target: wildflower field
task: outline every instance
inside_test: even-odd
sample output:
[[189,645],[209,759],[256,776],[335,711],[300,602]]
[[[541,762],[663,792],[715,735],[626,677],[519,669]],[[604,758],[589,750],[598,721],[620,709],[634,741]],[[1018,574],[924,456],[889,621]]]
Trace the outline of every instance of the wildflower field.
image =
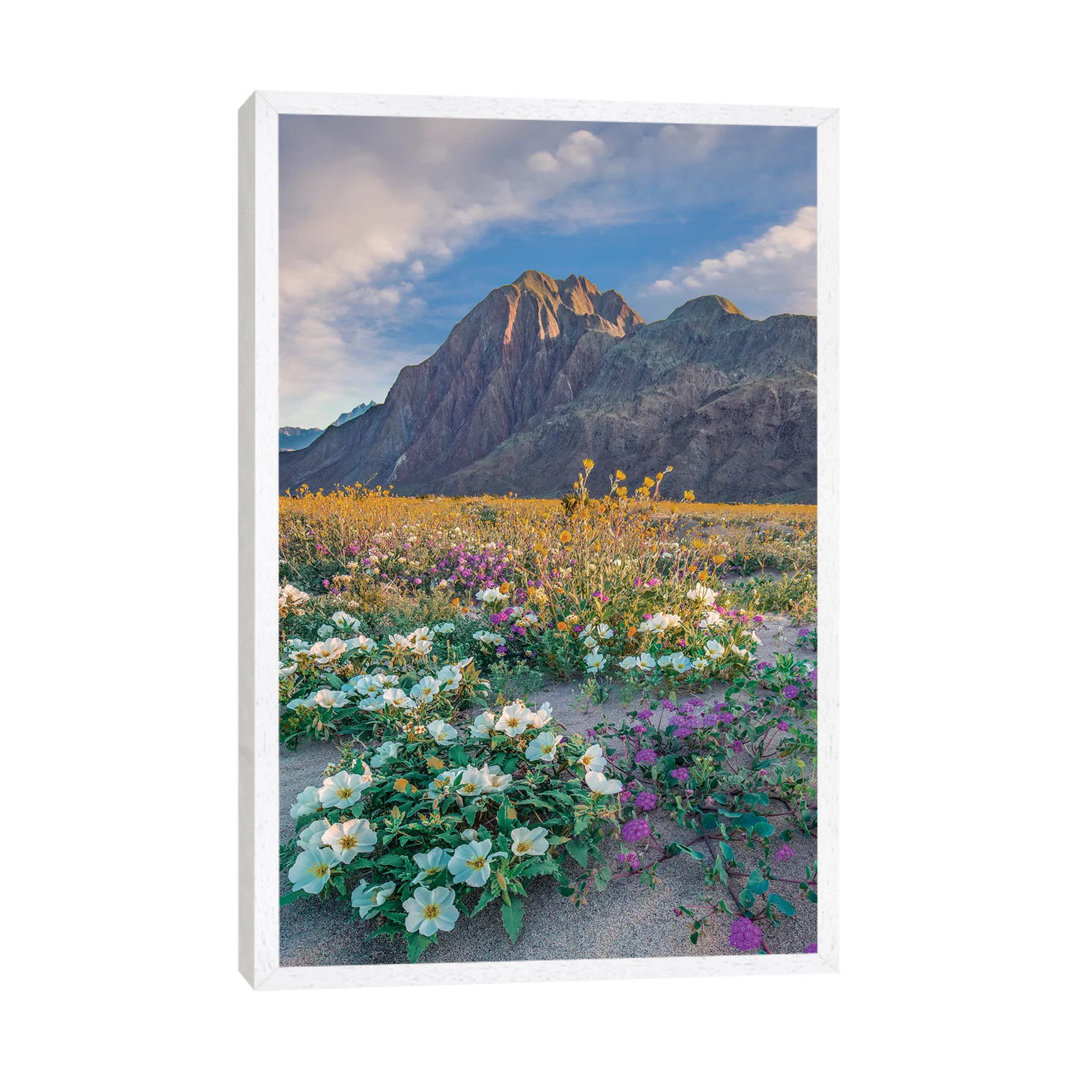
[[665,470],[631,490],[619,472],[598,489],[588,460],[564,499],[409,497],[359,486],[329,493],[293,492],[280,499],[280,730],[282,745],[282,964],[561,958],[814,950],[816,937],[816,508],[811,506],[698,504],[690,491],[668,501]]

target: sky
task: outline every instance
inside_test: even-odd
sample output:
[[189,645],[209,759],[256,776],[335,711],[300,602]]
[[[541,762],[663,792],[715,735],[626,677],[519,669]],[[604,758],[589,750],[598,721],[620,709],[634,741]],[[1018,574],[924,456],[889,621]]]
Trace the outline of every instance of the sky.
[[321,428],[361,401],[382,400],[402,366],[421,362],[434,352],[461,318],[494,289],[532,268],[561,279],[572,273],[591,279],[601,290],[616,289],[647,322],[664,318],[687,299],[706,294],[724,295],[754,319],[780,313],[816,314],[816,134],[814,128],[359,117],[281,116],[280,121],[280,416],[282,424]]

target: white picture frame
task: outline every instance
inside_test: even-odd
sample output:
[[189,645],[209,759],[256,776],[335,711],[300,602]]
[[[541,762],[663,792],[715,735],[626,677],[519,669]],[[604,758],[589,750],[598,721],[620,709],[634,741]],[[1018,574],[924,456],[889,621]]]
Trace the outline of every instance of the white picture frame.
[[[242,838],[239,859],[239,971],[258,990],[396,985],[836,972],[839,964],[838,911],[839,834],[838,821],[838,370],[837,291],[838,111],[826,108],[255,92],[239,111],[239,834]],[[277,649],[278,524],[278,117],[286,114],[604,121],[624,122],[807,126],[817,128],[818,182],[818,274],[819,706],[818,952],[793,954],[451,964],[284,967],[279,964],[279,897]]]

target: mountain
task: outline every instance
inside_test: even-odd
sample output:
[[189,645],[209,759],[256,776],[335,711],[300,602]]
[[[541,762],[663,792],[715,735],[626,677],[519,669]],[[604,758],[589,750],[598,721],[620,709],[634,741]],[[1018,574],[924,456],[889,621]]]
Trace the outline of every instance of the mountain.
[[279,427],[279,451],[295,451],[304,448],[309,445],[323,432],[323,428],[303,428],[292,426]]
[[348,412],[344,412],[333,422],[331,426],[337,427],[363,414],[372,408],[377,404],[374,400],[358,405]]
[[399,494],[513,492],[526,496],[555,496],[567,491],[585,456],[594,459],[599,478],[622,468],[632,485],[670,464],[669,490],[674,496],[691,487],[700,500],[816,502],[816,318],[786,314],[753,321],[723,297],[704,296],[686,303],[665,319],[647,325],[616,291],[603,292],[582,276],[557,280],[529,270],[511,284],[494,290],[454,327],[444,344],[425,362],[402,370],[383,404],[322,435],[304,450],[280,455],[281,490],[307,485],[314,489],[356,482],[392,484]]
[[[305,448],[313,442],[325,429],[321,428],[302,428],[289,426],[279,428],[279,451],[293,451]],[[330,425],[335,427],[356,418],[375,406],[376,402],[372,401],[356,406],[348,412],[343,413]]]

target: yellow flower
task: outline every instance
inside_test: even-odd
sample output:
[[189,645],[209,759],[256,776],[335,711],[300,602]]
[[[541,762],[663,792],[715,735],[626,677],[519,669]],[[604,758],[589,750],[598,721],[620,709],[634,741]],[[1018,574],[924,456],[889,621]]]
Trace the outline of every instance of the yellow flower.
[[559,535],[559,539],[561,543],[565,545],[569,543],[571,539],[571,534],[568,530],[563,530]]
[[691,490],[684,490],[683,497],[684,501],[691,502],[695,501],[695,493]]
[[393,788],[396,792],[405,792],[409,786],[407,781],[404,777],[400,777],[394,781]]
[[594,466],[593,460],[586,457],[583,461],[583,465],[587,470],[591,470]]
[[505,595],[509,593],[511,589],[510,583],[504,582],[499,586],[499,592]]
[[434,771],[442,771],[445,767],[445,763],[439,758],[432,756],[425,761],[428,768]]
[[616,470],[615,477],[616,481],[621,481],[626,479],[626,474],[621,470]]

